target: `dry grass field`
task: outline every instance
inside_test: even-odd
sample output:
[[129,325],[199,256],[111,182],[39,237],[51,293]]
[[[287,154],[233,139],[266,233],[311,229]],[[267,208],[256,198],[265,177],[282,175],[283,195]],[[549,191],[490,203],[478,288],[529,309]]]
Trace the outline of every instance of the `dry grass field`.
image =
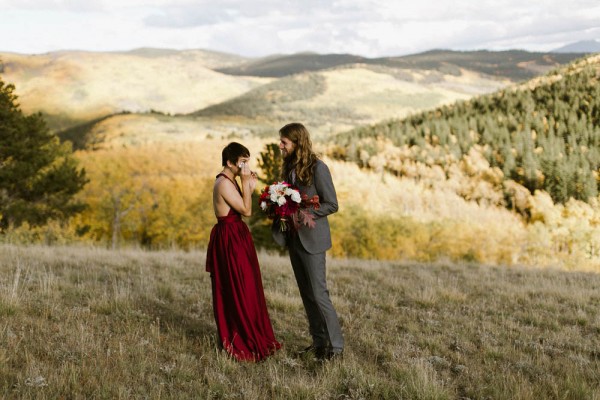
[[445,263],[427,264],[329,259],[328,270],[331,295],[340,315],[347,343],[344,359],[323,363],[294,354],[309,341],[305,319],[288,259],[263,253],[259,255],[268,305],[275,332],[284,347],[275,356],[259,364],[235,362],[217,348],[208,273],[204,272],[205,251],[177,252],[110,251],[88,247],[32,247],[0,245],[0,398],[15,399],[99,398],[310,399],[600,399],[600,274]]

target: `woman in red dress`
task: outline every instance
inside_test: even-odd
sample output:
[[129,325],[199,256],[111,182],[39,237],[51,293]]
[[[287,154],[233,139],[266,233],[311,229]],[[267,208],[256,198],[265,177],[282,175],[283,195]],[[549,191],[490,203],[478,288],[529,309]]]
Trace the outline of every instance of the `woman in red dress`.
[[[256,175],[250,171],[248,164],[250,154],[247,148],[240,144],[233,142],[224,148],[222,154],[223,171],[217,175],[213,191],[213,208],[218,221],[212,230],[207,252],[206,269],[211,275],[214,314],[221,346],[232,356],[238,360],[257,361],[263,360],[281,347],[275,338],[267,310],[256,251],[249,229],[240,216],[251,216],[252,203],[251,196],[257,181]],[[238,175],[241,179],[241,189],[236,180]]]

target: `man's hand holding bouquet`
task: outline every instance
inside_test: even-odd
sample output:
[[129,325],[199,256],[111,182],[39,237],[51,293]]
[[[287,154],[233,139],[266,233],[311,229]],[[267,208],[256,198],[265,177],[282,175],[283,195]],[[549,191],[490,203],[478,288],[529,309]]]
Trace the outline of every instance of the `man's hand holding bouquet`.
[[[314,216],[309,209],[318,210],[320,206],[318,194],[309,199],[306,194],[301,195],[298,189],[295,188],[290,184],[284,181],[275,183],[264,188],[259,199],[259,204],[261,208],[267,215],[270,219],[279,219],[281,231],[298,230],[302,224],[312,229],[315,225]],[[288,226],[291,220],[292,225]]]

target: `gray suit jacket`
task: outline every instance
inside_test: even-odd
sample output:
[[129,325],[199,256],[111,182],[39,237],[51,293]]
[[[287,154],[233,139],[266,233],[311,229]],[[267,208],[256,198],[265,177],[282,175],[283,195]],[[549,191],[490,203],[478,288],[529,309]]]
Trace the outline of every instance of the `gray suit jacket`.
[[[311,197],[316,194],[319,196],[320,206],[319,210],[311,210],[315,217],[316,226],[313,228],[309,228],[303,225],[299,228],[298,233],[301,242],[306,251],[311,254],[321,253],[331,248],[332,245],[329,224],[327,216],[334,213],[338,210],[338,205],[336,193],[329,169],[323,161],[318,160],[314,172],[313,182],[310,186],[296,185],[302,194],[305,194]],[[272,232],[275,242],[282,246],[286,246],[286,235],[280,231],[278,222],[276,220],[272,226]]]

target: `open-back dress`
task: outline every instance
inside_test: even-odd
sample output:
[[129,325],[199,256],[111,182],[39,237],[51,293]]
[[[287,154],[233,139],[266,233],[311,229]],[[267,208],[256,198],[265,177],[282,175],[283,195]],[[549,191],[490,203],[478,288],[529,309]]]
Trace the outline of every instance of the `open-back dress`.
[[[212,229],[207,252],[206,269],[211,275],[214,315],[221,344],[226,351],[238,360],[259,361],[267,357],[281,347],[275,338],[266,305],[257,255],[250,231],[238,212],[231,208],[227,216],[217,217],[217,223]],[[233,182],[240,193],[239,185],[224,174],[218,174]]]

